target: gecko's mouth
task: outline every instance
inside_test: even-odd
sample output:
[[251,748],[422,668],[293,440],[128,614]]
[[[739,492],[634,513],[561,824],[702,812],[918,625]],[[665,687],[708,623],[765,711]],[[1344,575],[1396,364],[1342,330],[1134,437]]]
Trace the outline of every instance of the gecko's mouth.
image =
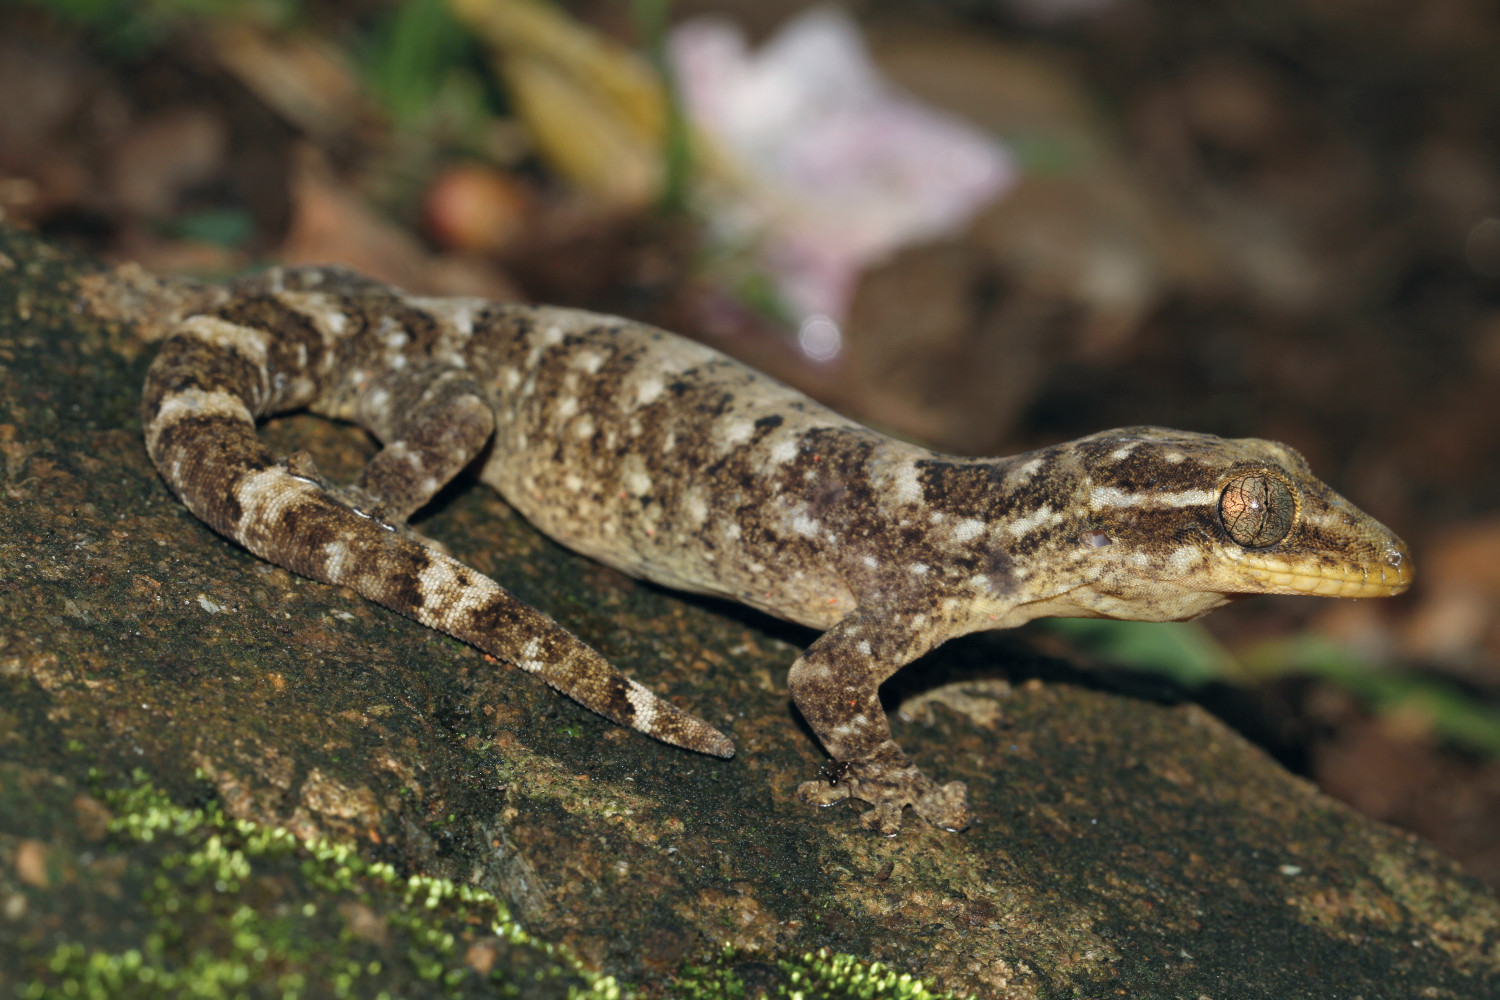
[[1345,598],[1368,598],[1394,596],[1403,593],[1414,579],[1414,568],[1404,543],[1394,541],[1379,560],[1339,565],[1330,565],[1309,561],[1292,561],[1264,555],[1247,555],[1238,562],[1238,568],[1257,583],[1265,593],[1298,594]]

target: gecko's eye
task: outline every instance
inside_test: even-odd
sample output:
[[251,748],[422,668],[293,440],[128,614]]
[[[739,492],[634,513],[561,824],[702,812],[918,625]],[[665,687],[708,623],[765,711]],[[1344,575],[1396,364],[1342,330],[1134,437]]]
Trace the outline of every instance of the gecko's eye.
[[1219,507],[1222,523],[1233,540],[1240,545],[1250,548],[1266,547],[1281,541],[1290,533],[1294,517],[1296,504],[1289,487],[1278,478],[1266,473],[1246,473],[1236,477],[1227,484],[1220,498]]

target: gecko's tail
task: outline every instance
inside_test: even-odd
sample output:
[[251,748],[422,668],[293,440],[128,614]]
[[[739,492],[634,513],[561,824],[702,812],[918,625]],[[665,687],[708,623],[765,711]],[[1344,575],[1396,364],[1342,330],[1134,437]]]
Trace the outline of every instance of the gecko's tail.
[[531,634],[517,663],[525,670],[535,673],[551,686],[604,717],[669,744],[724,758],[733,757],[736,748],[729,738],[700,719],[681,710],[619,672],[604,657],[539,612],[504,595]]
[[[733,756],[734,744],[715,728],[664,701],[623,675],[596,652],[542,613],[520,602],[494,581],[414,539],[409,533],[352,507],[312,476],[303,474],[269,452],[256,438],[255,414],[261,389],[256,370],[241,355],[255,353],[254,331],[248,331],[234,350],[200,336],[177,336],[167,343],[148,376],[142,413],[147,449],[165,480],[195,515],[262,558],[313,579],[350,587],[370,599],[523,668],[602,716],[674,745],[721,757]],[[205,353],[215,354],[205,366]]]
[[496,582],[456,560],[416,542],[403,532],[384,530],[367,521],[363,532],[379,532],[371,539],[380,551],[354,560],[354,565],[386,567],[382,572],[358,571],[330,582],[345,583],[366,596],[515,665],[605,718],[675,746],[725,758],[734,756],[734,742],[706,722],[673,706],[619,671],[601,655],[543,613],[519,601]]

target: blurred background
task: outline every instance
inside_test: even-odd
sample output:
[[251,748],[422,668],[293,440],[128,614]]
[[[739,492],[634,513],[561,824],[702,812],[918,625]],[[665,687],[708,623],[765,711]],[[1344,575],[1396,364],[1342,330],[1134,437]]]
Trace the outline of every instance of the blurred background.
[[1419,577],[1408,596],[1376,603],[1256,598],[1193,624],[1039,623],[1029,635],[1109,672],[1157,671],[1174,696],[1202,700],[1292,768],[1361,811],[1429,837],[1493,887],[1500,881],[1500,11],[1487,0],[959,0],[811,6],[786,0],[586,0],[6,0],[0,21],[0,218],[110,260],[217,279],[270,263],[341,262],[416,292],[570,304],[651,321],[722,349],[883,430],[960,454],[1007,454],[1114,426],[1147,423],[1290,442],[1330,484],[1408,539]]

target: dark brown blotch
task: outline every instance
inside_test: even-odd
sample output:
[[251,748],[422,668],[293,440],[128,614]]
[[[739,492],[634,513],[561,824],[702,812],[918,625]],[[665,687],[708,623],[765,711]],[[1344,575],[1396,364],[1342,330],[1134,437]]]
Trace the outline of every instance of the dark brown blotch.
[[148,423],[155,418],[162,401],[171,394],[192,390],[227,393],[241,399],[252,412],[256,412],[264,374],[257,364],[234,351],[213,345],[188,335],[173,336],[166,342],[149,372],[143,398],[143,419]]
[[[213,315],[230,323],[270,332],[266,368],[274,386],[278,385],[277,375],[299,377],[319,370],[326,351],[324,337],[309,317],[272,296],[250,296],[232,301],[215,310]],[[273,391],[273,397],[264,403],[268,411],[280,404],[279,393]]]
[[424,310],[412,307],[399,298],[394,298],[388,303],[381,303],[381,312],[404,330],[410,339],[404,351],[409,356],[432,357],[435,345],[447,334],[448,326]]
[[[433,556],[427,549],[392,533],[380,564],[383,571],[379,585],[379,602],[405,614],[411,614],[426,606],[421,576],[430,566]],[[382,530],[372,522],[366,530]],[[358,516],[351,513],[347,516],[353,518]]]

